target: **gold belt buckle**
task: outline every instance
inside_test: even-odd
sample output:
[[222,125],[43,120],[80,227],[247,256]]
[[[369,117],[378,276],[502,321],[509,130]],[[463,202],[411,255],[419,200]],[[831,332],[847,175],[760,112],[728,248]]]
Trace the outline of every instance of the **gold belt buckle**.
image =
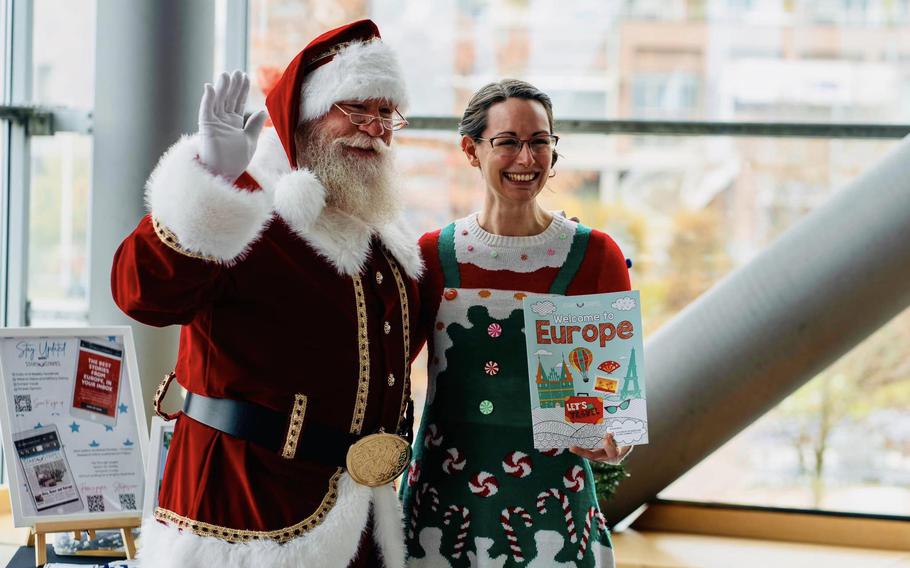
[[377,433],[362,438],[350,446],[347,453],[346,462],[347,470],[353,480],[363,485],[375,487],[387,484],[402,474],[408,466],[411,455],[411,447],[405,439],[397,435],[386,433]]

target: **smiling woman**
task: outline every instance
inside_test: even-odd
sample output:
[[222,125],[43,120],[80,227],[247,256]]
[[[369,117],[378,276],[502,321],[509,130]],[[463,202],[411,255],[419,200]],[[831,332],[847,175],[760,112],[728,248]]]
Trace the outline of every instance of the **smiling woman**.
[[[485,196],[482,210],[423,236],[420,242],[427,269],[421,283],[422,325],[429,338],[429,385],[420,429],[414,443],[415,454],[403,492],[408,524],[408,549],[415,566],[448,566],[447,558],[461,558],[466,551],[471,565],[486,566],[487,559],[509,555],[514,562],[548,566],[571,559],[581,566],[613,566],[611,542],[599,511],[589,459],[618,462],[628,451],[607,437],[602,448],[537,451],[532,444],[522,301],[527,292],[572,295],[629,290],[630,282],[624,257],[610,236],[545,211],[536,199],[550,177],[556,158],[550,97],[526,82],[508,80],[488,85],[473,95],[460,126],[461,147],[470,165],[480,170]],[[548,497],[553,497],[559,505],[546,509]],[[584,527],[576,527],[573,519],[587,519]],[[459,515],[460,523],[450,523],[452,513]],[[584,334],[582,326],[571,326],[574,332]],[[523,522],[513,529],[512,516]]]

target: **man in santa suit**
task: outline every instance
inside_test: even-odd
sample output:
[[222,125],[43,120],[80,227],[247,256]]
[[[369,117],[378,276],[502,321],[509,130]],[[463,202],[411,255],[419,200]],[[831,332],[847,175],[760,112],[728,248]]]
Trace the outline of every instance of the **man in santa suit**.
[[[181,139],[161,159],[147,183],[148,213],[114,256],[112,286],[114,298],[124,312],[147,325],[182,325],[175,376],[188,393],[172,439],[155,516],[142,526],[142,567],[260,566],[303,567],[404,565],[404,549],[400,512],[392,482],[408,462],[410,364],[420,342],[416,336],[416,283],[423,266],[414,238],[402,224],[389,151],[393,132],[404,125],[405,95],[400,67],[372,21],[364,20],[327,32],[309,44],[290,64],[265,101],[273,127],[259,136],[266,114],[257,112],[244,123],[242,113],[250,83],[242,73],[221,76],[214,87],[206,85],[200,109],[198,134]],[[173,374],[165,378],[156,397],[156,411],[163,414],[160,401]]]

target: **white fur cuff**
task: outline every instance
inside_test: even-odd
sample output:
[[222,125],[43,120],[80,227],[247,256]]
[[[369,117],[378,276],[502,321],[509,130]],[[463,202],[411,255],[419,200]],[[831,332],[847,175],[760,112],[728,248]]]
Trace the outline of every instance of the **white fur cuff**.
[[146,201],[151,214],[177,237],[182,248],[193,253],[227,262],[237,259],[259,235],[271,217],[271,196],[266,190],[249,191],[238,188],[206,170],[198,160],[198,142],[196,137],[183,137],[163,155],[146,184]]

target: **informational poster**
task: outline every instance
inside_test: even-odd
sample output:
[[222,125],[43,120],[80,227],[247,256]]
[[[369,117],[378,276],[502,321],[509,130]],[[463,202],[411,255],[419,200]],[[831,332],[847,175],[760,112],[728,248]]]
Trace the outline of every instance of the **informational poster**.
[[640,445],[648,442],[643,341],[639,291],[578,296],[528,295],[523,301],[527,347],[532,422],[535,448],[542,450],[575,446],[586,448],[601,447],[606,432],[611,432],[619,445]]
[[0,329],[0,373],[3,379],[0,394],[0,416],[7,461],[15,526],[30,526],[37,522],[131,516],[140,516],[143,507],[145,450],[147,437],[146,422],[139,392],[137,367],[130,327],[110,328],[46,329]]
[[143,517],[152,517],[157,505],[167,457],[176,421],[165,421],[158,416],[152,416],[150,440],[148,448],[148,458],[146,470],[146,492],[144,501],[145,505],[143,512]]

